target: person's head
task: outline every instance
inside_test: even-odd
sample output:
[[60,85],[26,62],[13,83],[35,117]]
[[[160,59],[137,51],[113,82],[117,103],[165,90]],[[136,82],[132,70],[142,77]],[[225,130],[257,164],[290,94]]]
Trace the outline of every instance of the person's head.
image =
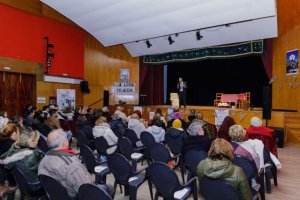
[[131,116],[132,119],[138,119],[139,120],[140,119],[138,115],[139,114],[133,113]]
[[45,105],[47,106],[43,106],[42,110],[46,112],[50,111],[49,110],[49,106]]
[[190,136],[204,135],[204,131],[202,127],[202,124],[200,120],[194,120],[190,125],[188,128],[187,132],[188,132]]
[[124,108],[121,106],[117,106],[117,110],[122,111],[123,111]]
[[180,120],[179,119],[175,119],[172,124],[172,127],[175,128],[182,128],[182,124]]
[[241,125],[234,125],[230,127],[229,130],[229,137],[230,137],[232,141],[241,142],[245,140],[246,131],[244,129]]
[[104,124],[102,123],[107,123],[107,121],[106,117],[102,116],[100,116],[95,122],[96,127],[98,125]]
[[233,148],[231,144],[225,140],[221,138],[216,138],[212,143],[210,148],[208,152],[208,155],[211,159],[216,160],[221,160],[224,158],[226,158],[230,160],[233,160],[234,157]]
[[182,77],[179,77],[178,81],[179,79],[179,82],[181,82],[183,81]]
[[36,148],[37,146],[40,135],[38,131],[30,131],[27,129],[25,129],[21,131],[19,142],[18,144],[23,147]]
[[135,110],[134,113],[135,113],[140,117],[138,118],[142,118],[142,114],[140,110]]
[[66,133],[61,129],[56,129],[52,131],[48,134],[47,141],[48,147],[51,149],[68,149],[69,147],[69,141],[68,141]]
[[181,119],[181,114],[178,110],[178,112],[173,113],[173,118],[176,119]]
[[23,118],[20,116],[17,115],[13,117],[12,122],[12,123],[16,124],[20,126],[23,126]]
[[0,110],[0,116],[7,118],[7,112],[3,110]]
[[159,108],[157,108],[155,113],[161,114],[160,115],[160,116],[164,115],[162,114],[162,110]]
[[197,112],[196,114],[196,118],[200,120],[203,120],[203,114],[201,112]]
[[262,120],[260,118],[256,117],[252,117],[250,120],[250,122],[251,126],[255,127],[259,127],[262,126]]
[[114,114],[111,116],[112,120],[119,120],[120,119],[119,115],[115,114]]
[[103,112],[109,112],[109,108],[106,106],[105,105],[102,109]]
[[10,139],[16,141],[20,140],[19,139],[19,129],[16,124],[7,124],[2,131],[1,133],[0,131],[0,138],[3,139]]
[[57,109],[50,109],[49,111],[50,117],[58,118],[56,117],[58,117],[58,113]]

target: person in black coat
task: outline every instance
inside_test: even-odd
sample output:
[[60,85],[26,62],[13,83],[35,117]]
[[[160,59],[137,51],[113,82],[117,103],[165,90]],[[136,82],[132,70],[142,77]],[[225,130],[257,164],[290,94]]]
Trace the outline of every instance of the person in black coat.
[[208,152],[209,149],[211,145],[211,141],[208,136],[205,135],[205,131],[203,130],[201,121],[199,120],[193,120],[193,121],[190,125],[187,131],[189,134],[189,136],[183,141],[183,145],[181,151],[183,156],[186,152],[187,152],[191,150],[204,151]]
[[184,80],[180,77],[178,82],[177,84],[177,88],[179,99],[179,107],[181,107],[181,105],[184,105],[184,108],[186,108],[186,97],[187,83],[183,81]]

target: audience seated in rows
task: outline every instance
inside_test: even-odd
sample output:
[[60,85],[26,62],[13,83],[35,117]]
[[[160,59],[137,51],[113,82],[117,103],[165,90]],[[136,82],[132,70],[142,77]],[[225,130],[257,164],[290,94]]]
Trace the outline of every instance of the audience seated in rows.
[[232,161],[234,157],[233,149],[230,143],[225,140],[221,138],[218,138],[213,141],[210,149],[208,153],[208,158],[200,162],[197,168],[197,171],[199,182],[201,182],[201,179],[205,176],[212,179],[223,179],[229,183],[232,187],[236,189],[241,196],[243,200],[252,200],[252,194],[249,187],[247,179],[243,171],[240,167],[233,165]]
[[[93,127],[93,132],[94,138],[100,137],[104,137],[108,144],[110,145],[114,145],[118,143],[118,138],[111,129],[109,124],[107,122],[105,117],[101,116],[100,118],[96,120],[95,124],[96,124],[94,128]],[[107,154],[111,154],[115,152],[117,148],[117,146],[114,146],[108,149],[107,150]]]
[[125,135],[126,127],[122,120],[117,114],[113,114],[111,117],[111,121],[110,119],[109,124],[112,130],[115,130],[123,136]]
[[[41,174],[49,176],[55,179],[61,183],[66,189],[70,197],[71,198],[75,198],[81,185],[87,183],[93,183],[93,177],[88,173],[87,168],[83,165],[79,159],[75,154],[75,152],[69,149],[69,143],[65,132],[61,129],[56,129],[49,133],[47,140],[48,145],[50,149],[46,155],[42,160],[38,168],[38,174]],[[113,195],[113,190],[106,185],[98,185],[110,195]]]

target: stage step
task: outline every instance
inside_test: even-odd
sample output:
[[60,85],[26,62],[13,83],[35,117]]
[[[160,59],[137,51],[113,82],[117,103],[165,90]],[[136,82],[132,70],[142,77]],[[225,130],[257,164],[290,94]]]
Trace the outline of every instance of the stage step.
[[300,113],[285,113],[284,117],[285,121],[285,138],[286,142],[291,143],[298,145],[300,145]]

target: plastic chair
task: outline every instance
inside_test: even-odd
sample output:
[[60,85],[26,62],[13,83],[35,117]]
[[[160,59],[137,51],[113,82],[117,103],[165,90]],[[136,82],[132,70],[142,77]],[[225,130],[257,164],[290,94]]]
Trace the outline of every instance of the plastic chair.
[[21,197],[20,199],[22,200],[27,196],[35,198],[40,198],[46,196],[46,194],[40,182],[37,182],[31,183],[27,181],[26,177],[21,170],[14,166],[11,171],[15,179],[21,193]]
[[184,156],[184,163],[188,171],[188,176],[187,180],[188,180],[193,177],[196,177],[197,175],[197,167],[199,163],[203,160],[207,158],[207,152],[203,151],[192,150],[187,152],[186,152]]
[[70,198],[66,189],[60,182],[49,176],[45,175],[39,175],[39,178],[41,183],[47,194],[49,200],[70,200],[73,198]]
[[77,133],[77,140],[80,147],[84,146],[85,145],[86,145],[93,149],[95,148],[94,145],[95,147],[94,142],[94,140],[88,140],[86,136],[82,131],[78,130],[76,131]]
[[204,176],[200,182],[200,190],[204,199],[207,200],[216,200],[220,199],[225,200],[240,200],[242,199],[240,195],[230,184],[225,181],[221,179],[209,179],[208,177]]
[[78,194],[78,200],[100,200],[98,199],[105,200],[112,200],[112,197],[105,191],[95,185],[87,183],[80,186]]
[[[125,195],[129,195],[129,199],[132,200],[136,200],[137,193],[137,189],[147,180],[145,176],[140,172],[145,171],[145,169],[142,170],[137,172],[133,171],[133,170],[129,162],[123,155],[116,153],[108,155],[108,165],[115,179],[114,187],[116,190],[117,184],[118,184],[125,187]],[[152,186],[150,182],[148,181],[151,198],[151,200],[153,196],[152,193]]]
[[107,150],[113,147],[117,146],[117,144],[113,145],[109,145],[106,139],[102,136],[101,137],[97,137],[95,140],[95,144],[98,154],[103,156],[107,156],[108,154],[107,155]]
[[233,164],[238,166],[242,168],[246,176],[251,190],[254,195],[256,195],[257,191],[252,188],[252,179],[255,179],[259,181],[260,186],[259,191],[261,195],[261,199],[264,200],[265,198],[264,178],[264,174],[263,172],[259,173],[256,167],[255,163],[254,163],[245,157],[239,155],[235,155],[235,156],[232,162],[233,162]]
[[106,175],[110,172],[108,167],[104,165],[100,165],[106,163],[104,162],[97,162],[94,154],[92,150],[86,145],[85,145],[80,148],[80,153],[86,166],[88,171],[91,173],[95,174],[95,183],[105,184],[106,182]]
[[132,167],[135,172],[138,165],[136,164],[142,160],[144,155],[140,152],[144,149],[144,147],[140,148],[135,148],[134,150],[133,146],[128,138],[123,138],[119,140],[119,145],[121,154],[125,156],[127,159],[132,161]]
[[136,134],[133,130],[129,129],[126,129],[125,133],[125,137],[127,137],[131,142],[134,148],[136,148],[138,146],[142,146],[141,142],[138,138]]
[[150,166],[148,170],[150,180],[154,185],[156,187],[155,200],[157,200],[159,196],[169,200],[178,199],[182,200],[186,199],[191,195],[189,194],[193,193],[194,200],[198,200],[197,187],[197,178],[195,177],[189,180],[186,184],[182,185],[179,181],[177,176],[173,169],[169,168],[165,163],[159,162],[155,162],[150,165]]
[[152,145],[156,143],[154,136],[150,133],[146,131],[142,131],[144,132],[141,132],[141,141],[144,147],[146,147],[144,153],[144,155],[147,160],[148,165],[150,164],[150,160],[149,151]]

